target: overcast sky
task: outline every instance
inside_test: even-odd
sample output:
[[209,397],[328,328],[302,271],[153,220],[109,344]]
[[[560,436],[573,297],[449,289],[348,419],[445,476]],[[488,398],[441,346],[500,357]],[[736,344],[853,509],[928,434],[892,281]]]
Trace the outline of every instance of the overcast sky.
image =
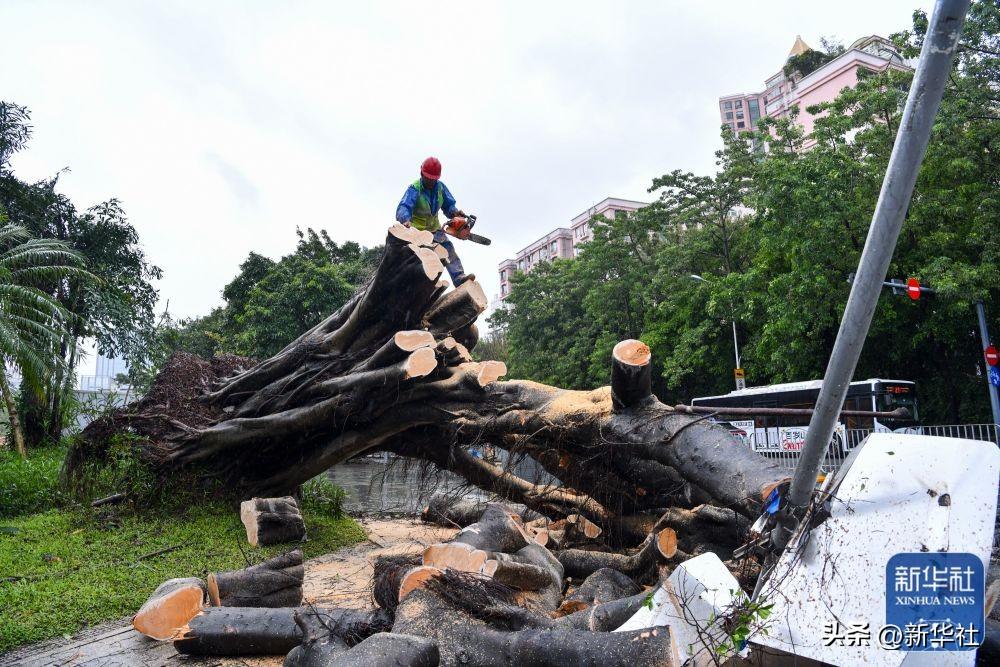
[[495,240],[489,248],[460,243],[459,254],[492,296],[498,291],[497,263],[608,195],[643,200],[651,178],[677,168],[710,174],[720,141],[717,99],[722,94],[756,91],[781,67],[797,33],[816,48],[822,35],[849,42],[865,34],[887,34],[908,27],[913,8],[931,6],[927,0],[811,2],[467,2],[197,2],[0,0],[0,98],[31,108],[35,138],[13,164],[20,177],[33,181],[69,167],[59,186],[81,209],[116,196],[139,231],[150,260],[165,270],[159,293],[175,316],[201,315],[222,302],[221,291],[250,250],[277,258],[295,246],[295,226],[327,229],[333,239],[381,243],[403,191],[426,155],[437,155],[444,164],[443,178],[465,210],[479,215],[478,231]]

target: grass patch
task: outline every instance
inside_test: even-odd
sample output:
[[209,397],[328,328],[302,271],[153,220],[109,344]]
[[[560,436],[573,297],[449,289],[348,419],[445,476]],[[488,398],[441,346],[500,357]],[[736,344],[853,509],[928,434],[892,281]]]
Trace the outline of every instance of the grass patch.
[[[236,509],[200,498],[178,498],[154,511],[135,512],[121,506],[93,509],[69,506],[33,514],[26,513],[65,502],[58,489],[58,474],[65,448],[34,451],[27,461],[5,451],[0,459],[0,654],[25,643],[71,634],[86,626],[133,614],[158,584],[172,577],[197,576],[204,578],[211,571],[238,568],[291,548],[287,545],[256,549],[247,545],[245,531]],[[309,540],[301,546],[307,558],[364,540],[365,533],[355,521],[342,515],[343,491],[325,480],[308,483],[301,503]],[[165,553],[150,555],[168,547],[177,547]]]
[[44,448],[29,450],[28,458],[23,458],[14,451],[0,450],[0,519],[17,516],[50,508],[60,504],[64,499],[59,487],[59,472],[67,450],[59,445]]

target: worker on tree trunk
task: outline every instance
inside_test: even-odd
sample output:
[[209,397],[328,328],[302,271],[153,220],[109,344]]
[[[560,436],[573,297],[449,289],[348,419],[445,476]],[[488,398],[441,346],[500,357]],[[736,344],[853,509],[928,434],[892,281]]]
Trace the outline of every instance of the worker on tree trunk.
[[449,219],[456,217],[465,217],[465,213],[457,208],[456,201],[446,186],[440,180],[442,166],[436,157],[427,157],[420,166],[420,178],[407,188],[397,208],[396,220],[408,227],[412,226],[420,230],[433,232],[434,241],[446,249],[448,256],[446,266],[453,283],[457,287],[468,280],[476,278],[474,274],[466,274],[451,242],[441,227],[437,213],[442,210]]

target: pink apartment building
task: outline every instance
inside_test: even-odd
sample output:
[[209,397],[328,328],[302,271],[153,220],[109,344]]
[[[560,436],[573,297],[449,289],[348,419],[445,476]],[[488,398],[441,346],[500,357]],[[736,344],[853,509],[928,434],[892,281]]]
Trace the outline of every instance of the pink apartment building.
[[[728,95],[719,98],[720,119],[736,132],[755,129],[757,121],[762,116],[778,118],[788,115],[795,105],[799,108],[798,122],[802,125],[807,135],[812,132],[815,117],[806,110],[809,106],[832,100],[845,88],[857,85],[859,68],[877,71],[891,68],[903,71],[912,69],[889,40],[876,35],[859,38],[843,53],[805,76],[794,72],[789,76],[781,69],[765,81],[765,90],[759,93]],[[787,57],[791,58],[811,49],[799,35]],[[816,143],[807,138],[803,147],[807,148]]]
[[504,299],[510,291],[510,280],[515,272],[528,272],[540,262],[547,261],[558,258],[569,259],[576,257],[579,245],[593,239],[592,217],[602,215],[612,220],[616,212],[633,212],[647,205],[647,203],[617,198],[606,198],[573,218],[568,227],[560,227],[533,242],[517,253],[515,258],[505,260],[499,264],[500,290],[499,299]]

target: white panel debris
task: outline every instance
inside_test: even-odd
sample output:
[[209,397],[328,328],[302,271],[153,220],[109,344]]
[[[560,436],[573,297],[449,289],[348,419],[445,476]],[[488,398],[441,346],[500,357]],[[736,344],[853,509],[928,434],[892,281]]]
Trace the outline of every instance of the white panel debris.
[[616,631],[621,632],[659,626],[669,626],[677,646],[679,664],[703,650],[711,651],[726,641],[727,636],[718,623],[734,607],[741,592],[739,584],[719,558],[714,553],[705,553],[684,562],[675,569],[669,578],[653,595],[651,607],[643,607]]
[[[882,433],[871,435],[827,485],[831,495],[830,515],[811,531],[803,545],[797,536],[790,542],[759,598],[774,604],[766,636],[755,636],[750,642],[836,665],[849,666],[972,665],[976,652],[908,652],[882,649],[877,638],[886,621],[886,565],[891,556],[906,552],[968,552],[978,556],[988,568],[993,536],[1000,471],[1000,451],[994,443],[950,438]],[[829,642],[831,626],[836,632],[849,632],[854,639]],[[864,639],[866,626],[871,638]]]

